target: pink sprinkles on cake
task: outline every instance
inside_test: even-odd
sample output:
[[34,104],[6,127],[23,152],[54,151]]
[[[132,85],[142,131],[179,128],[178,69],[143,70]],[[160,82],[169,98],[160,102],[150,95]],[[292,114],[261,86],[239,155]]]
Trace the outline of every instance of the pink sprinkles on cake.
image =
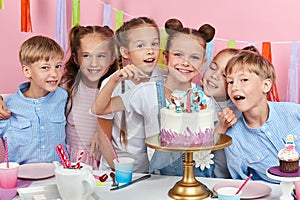
[[211,146],[214,140],[214,133],[213,129],[206,129],[205,132],[200,131],[195,133],[194,133],[187,127],[185,132],[184,134],[180,134],[169,130],[162,129],[161,132],[161,143],[164,145],[176,147],[184,146],[185,147],[196,147]]

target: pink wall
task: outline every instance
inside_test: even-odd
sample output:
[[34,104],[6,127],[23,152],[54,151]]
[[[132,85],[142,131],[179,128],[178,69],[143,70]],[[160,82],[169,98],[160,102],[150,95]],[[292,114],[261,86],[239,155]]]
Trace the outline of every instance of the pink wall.
[[[260,51],[262,41],[268,41],[272,43],[272,49],[273,63],[276,69],[277,75],[277,85],[281,100],[285,100],[286,96],[287,72],[290,60],[290,42],[295,41],[300,41],[300,15],[299,11],[300,3],[298,0],[281,1],[282,0],[252,0],[250,4],[239,0],[229,0],[225,1],[213,0],[207,1],[191,0],[187,1],[171,0],[173,1],[155,0],[150,1],[142,0],[128,0],[124,1],[116,0],[104,0],[104,2],[111,4],[113,8],[124,10],[125,14],[124,19],[125,21],[133,17],[144,16],[153,17],[161,28],[165,21],[169,18],[175,17],[181,20],[185,26],[199,27],[204,23],[210,23],[217,29],[214,50],[214,54],[221,49],[226,47],[227,42],[217,39],[231,39],[244,42],[237,42],[237,47],[242,47],[246,46],[248,42],[256,42],[256,45]],[[42,34],[54,37],[55,25],[55,5],[54,1],[44,0],[31,0],[31,10],[33,29],[33,33],[24,33],[20,32],[20,1],[11,1],[5,0],[5,9],[0,11],[0,18],[1,34],[0,41],[1,47],[0,61],[1,59],[0,71],[0,93],[8,93],[15,92],[18,85],[25,80],[21,72],[18,60],[18,49],[21,43],[29,37],[38,34]],[[103,0],[81,0],[81,25],[96,24],[102,25]],[[68,9],[68,31],[71,23],[71,0],[66,0]]]

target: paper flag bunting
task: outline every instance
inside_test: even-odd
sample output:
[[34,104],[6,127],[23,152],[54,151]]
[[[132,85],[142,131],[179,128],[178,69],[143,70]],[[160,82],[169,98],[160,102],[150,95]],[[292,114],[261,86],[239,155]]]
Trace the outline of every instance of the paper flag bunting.
[[248,42],[247,46],[256,46],[256,43],[254,42]]
[[55,40],[61,45],[65,52],[67,51],[67,40],[68,42],[66,19],[66,1],[64,0],[57,0],[56,5],[56,19],[55,36]]
[[111,27],[112,19],[112,9],[111,5],[105,4],[104,3],[103,14],[103,26],[106,26],[104,25]]
[[72,27],[73,27],[80,24],[80,0],[73,0],[72,3]]
[[292,45],[291,57],[290,64],[288,71],[288,75],[287,92],[287,98],[286,100],[290,102],[299,103],[299,70],[298,60],[299,62],[299,51],[298,47],[299,43],[297,42],[293,42]]
[[167,66],[163,63],[163,52],[164,52],[167,39],[167,37],[168,37],[166,32],[165,29],[166,28],[162,28],[160,36],[160,53],[159,57],[158,64],[161,68],[167,70]]
[[[271,43],[269,42],[263,42],[262,45],[262,56],[263,56],[271,62],[272,62],[271,47]],[[271,101],[275,101],[280,102],[276,84],[275,81],[273,87],[268,96],[268,100]]]
[[30,12],[30,0],[21,0],[21,32],[32,32],[32,28]]
[[123,22],[123,11],[121,10],[116,10],[116,17],[115,21],[116,19],[115,24],[115,30],[117,30],[122,26]]
[[204,69],[203,72],[204,74],[204,72],[210,64],[213,58],[213,52],[214,40],[210,41],[208,44],[207,42],[206,51],[206,59],[207,61]]
[[236,41],[234,40],[228,40],[228,48],[235,48],[236,44]]
[[272,62],[271,47],[271,43],[269,42],[263,42],[262,45],[262,55],[271,62]]
[[4,8],[4,0],[0,0],[0,9],[3,10]]

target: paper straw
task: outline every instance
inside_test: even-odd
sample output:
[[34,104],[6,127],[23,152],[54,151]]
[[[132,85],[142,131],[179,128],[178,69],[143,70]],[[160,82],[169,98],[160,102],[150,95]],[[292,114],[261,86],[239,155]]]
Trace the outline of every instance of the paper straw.
[[59,157],[64,168],[67,168],[66,164],[62,156],[58,146],[56,146],[56,151]]
[[65,150],[64,149],[63,145],[61,144],[59,144],[59,148],[61,152],[63,158],[67,168],[71,168],[71,162],[68,157],[68,155],[67,155]]
[[78,156],[77,161],[75,165],[75,169],[80,169],[80,164],[84,151],[85,150],[81,150],[81,151]]
[[241,186],[236,193],[236,195],[243,189],[247,182],[251,179],[252,175],[253,174],[250,174]]
[[110,140],[107,135],[108,134],[104,134],[107,141],[111,149],[111,151],[112,151],[117,162],[119,162],[119,160],[116,153]]
[[6,164],[8,165],[6,165],[8,169],[9,167],[8,153],[8,146],[7,137],[4,138],[5,146],[5,154]]
[[71,164],[70,160],[69,160],[67,155],[66,152],[65,152],[63,147],[62,144],[60,144],[56,146],[56,150],[58,154],[58,156],[59,156],[64,167],[65,168],[71,168]]

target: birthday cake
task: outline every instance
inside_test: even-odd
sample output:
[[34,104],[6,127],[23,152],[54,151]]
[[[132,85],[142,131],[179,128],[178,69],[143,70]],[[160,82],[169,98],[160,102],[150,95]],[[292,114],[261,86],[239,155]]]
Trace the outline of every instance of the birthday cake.
[[213,145],[214,137],[214,110],[210,108],[207,108],[207,104],[204,97],[204,93],[196,88],[192,88],[186,91],[181,91],[177,90],[173,91],[169,100],[169,105],[168,105],[160,110],[161,121],[160,122],[161,127],[160,138],[161,144],[165,146],[184,147],[198,147],[209,146]]
[[278,154],[280,165],[279,167],[281,172],[293,173],[298,171],[299,165],[299,155],[297,151],[295,149],[295,145],[293,135],[289,134],[286,138],[285,148],[280,150]]

